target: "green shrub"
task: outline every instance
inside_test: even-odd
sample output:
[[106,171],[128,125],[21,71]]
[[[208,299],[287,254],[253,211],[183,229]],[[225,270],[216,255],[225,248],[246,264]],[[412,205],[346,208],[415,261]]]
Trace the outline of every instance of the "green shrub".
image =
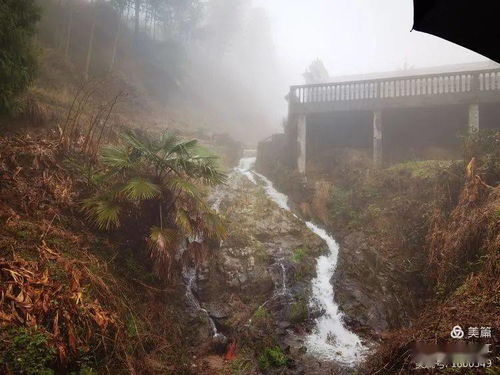
[[329,206],[330,212],[332,216],[332,220],[336,221],[345,222],[352,224],[358,221],[358,214],[353,204],[353,192],[339,187],[336,187],[332,189],[329,201]]
[[255,368],[256,366],[252,357],[252,355],[245,352],[241,352],[236,359],[231,362],[231,375],[245,375],[254,373],[256,369]]
[[276,347],[271,347],[264,349],[263,353],[258,358],[259,363],[259,367],[263,370],[273,367],[281,367],[287,365],[288,359],[286,356],[278,346],[274,346]]
[[307,302],[304,300],[299,300],[291,305],[289,313],[289,320],[293,323],[300,323],[305,321],[308,317],[308,309]]
[[1,354],[0,359],[0,365],[10,371],[20,375],[50,375],[54,374],[53,370],[49,367],[55,356],[56,351],[49,343],[47,334],[33,329],[29,329],[22,327],[17,327],[2,331],[0,335],[1,340],[0,349]]
[[479,160],[479,170],[477,171],[485,181],[487,184],[495,185],[499,183],[500,167],[500,131],[493,129],[481,129],[481,130],[462,136],[462,145],[464,156],[464,160],[467,164],[474,156]]
[[292,256],[292,261],[295,263],[299,263],[305,258],[307,254],[304,248],[297,248]]
[[35,33],[35,26],[40,17],[38,8],[35,4],[35,0],[2,0],[0,3],[0,43],[2,52],[0,55],[0,113],[6,113],[14,111],[17,106],[16,98],[27,88],[34,78],[36,70],[36,60],[32,40]]
[[270,317],[270,315],[267,309],[266,308],[261,306],[255,312],[253,316],[254,319],[266,319]]

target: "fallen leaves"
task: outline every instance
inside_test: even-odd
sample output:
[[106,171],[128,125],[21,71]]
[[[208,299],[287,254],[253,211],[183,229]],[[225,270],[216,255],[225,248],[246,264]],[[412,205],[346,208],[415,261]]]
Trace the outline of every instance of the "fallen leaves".
[[[85,276],[85,270],[68,261],[59,259],[69,274],[70,281],[68,285],[51,277],[48,268],[40,263],[26,261],[18,258],[14,260],[0,259],[0,324],[19,324],[31,326],[43,326],[51,333],[54,344],[59,349],[59,356],[62,361],[67,357],[68,353],[75,353],[80,346],[87,346],[96,329],[104,332],[110,325],[114,325],[115,321],[113,314],[103,309],[97,300],[89,301],[85,297],[85,292],[82,286]],[[49,250],[52,255],[56,253],[45,246],[45,250]]]

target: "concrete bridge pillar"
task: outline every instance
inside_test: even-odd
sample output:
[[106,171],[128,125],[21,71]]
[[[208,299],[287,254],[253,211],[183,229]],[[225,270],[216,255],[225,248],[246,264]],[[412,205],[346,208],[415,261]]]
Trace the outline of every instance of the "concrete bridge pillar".
[[298,151],[297,166],[300,174],[305,174],[306,170],[306,139],[307,131],[306,127],[307,123],[305,115],[300,115],[297,119],[297,131]]
[[377,110],[373,112],[373,160],[375,167],[380,167],[382,164],[382,110]]
[[473,133],[478,131],[479,129],[479,105],[477,104],[471,104],[469,106],[468,127],[469,133]]

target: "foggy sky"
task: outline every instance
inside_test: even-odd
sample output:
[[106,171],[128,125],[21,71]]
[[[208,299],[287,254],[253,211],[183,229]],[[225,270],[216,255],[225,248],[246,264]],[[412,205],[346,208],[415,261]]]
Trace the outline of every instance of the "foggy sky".
[[274,42],[280,62],[285,70],[285,74],[290,84],[302,84],[303,80],[301,75],[313,59],[320,58],[324,62],[331,76],[400,70],[406,62],[408,67],[417,68],[440,65],[487,61],[482,56],[434,36],[414,31],[410,32],[413,21],[413,0],[254,0],[254,5],[263,7],[267,12],[271,23]]

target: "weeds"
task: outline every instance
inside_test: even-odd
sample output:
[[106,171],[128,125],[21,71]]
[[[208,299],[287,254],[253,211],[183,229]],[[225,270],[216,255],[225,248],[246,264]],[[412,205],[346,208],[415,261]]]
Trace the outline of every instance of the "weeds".
[[299,263],[303,261],[307,254],[304,248],[296,248],[292,256],[292,262],[297,263]]
[[50,343],[49,335],[39,330],[20,327],[15,327],[8,329],[2,329],[0,332],[0,353],[0,365],[2,365],[11,372],[24,375],[53,375],[54,371],[50,367],[55,360],[56,355],[56,351]]
[[264,307],[260,306],[255,312],[253,316],[254,319],[260,320],[264,319],[268,319],[270,318],[270,314],[268,310]]
[[304,299],[300,299],[299,301],[293,303],[290,307],[289,318],[290,322],[295,323],[295,324],[304,322],[308,319],[309,313],[308,305],[306,301]]
[[259,366],[262,370],[266,370],[273,367],[276,368],[286,366],[288,362],[288,358],[286,356],[282,351],[279,346],[265,348],[262,354],[258,357]]
[[[169,363],[171,367],[162,372],[174,374],[189,373],[186,344],[191,333],[179,323],[183,315],[179,313],[178,296],[164,296],[168,293],[148,269],[149,263],[132,256],[134,250],[123,251],[122,244],[112,237],[95,235],[82,222],[78,207],[80,183],[63,167],[57,149],[57,142],[49,137],[0,138],[0,147],[2,151],[0,197],[0,276],[0,320],[5,328],[0,331],[0,373],[31,374],[51,374],[55,371],[75,375],[85,375],[107,373],[106,366],[113,369],[113,373],[155,373],[156,368],[144,358],[150,358],[158,363]],[[14,357],[21,358],[22,368],[11,362]],[[133,278],[157,287],[150,290]],[[14,339],[19,350],[12,352]],[[8,345],[8,351],[1,345]],[[162,298],[152,298],[159,294]]]

